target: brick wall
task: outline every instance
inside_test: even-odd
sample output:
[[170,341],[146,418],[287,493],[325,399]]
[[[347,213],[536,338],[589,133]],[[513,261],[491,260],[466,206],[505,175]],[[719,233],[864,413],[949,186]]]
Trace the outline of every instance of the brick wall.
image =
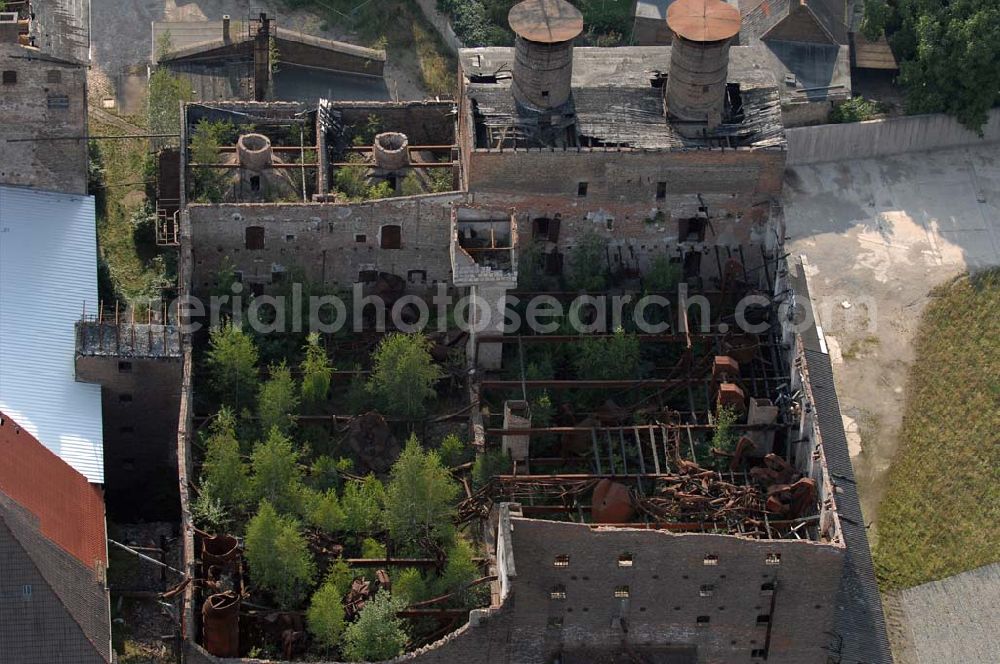
[[[0,85],[0,121],[6,139],[38,139],[86,135],[86,69],[81,65],[62,62],[13,44],[0,44],[0,66],[5,82]],[[83,195],[87,188],[87,142],[83,140],[34,140],[14,143],[5,142],[0,163],[0,184],[18,185]]]
[[[276,272],[298,268],[310,282],[347,290],[357,281],[361,270],[388,272],[411,280],[413,289],[427,288],[440,281],[450,283],[451,263],[449,249],[451,236],[450,203],[462,199],[460,193],[386,199],[356,204],[285,204],[189,206],[194,263],[193,290],[202,296],[214,287],[216,274],[228,259],[243,275],[244,283],[270,284]],[[400,249],[382,249],[380,245],[381,229],[387,225],[400,225],[401,238]],[[246,249],[246,229],[252,226],[263,227],[264,249]],[[421,274],[410,274],[415,270],[426,272],[426,283]]]

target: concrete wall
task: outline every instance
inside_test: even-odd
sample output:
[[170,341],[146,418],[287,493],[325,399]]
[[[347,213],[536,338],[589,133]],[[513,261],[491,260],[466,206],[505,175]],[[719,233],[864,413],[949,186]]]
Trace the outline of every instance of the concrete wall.
[[[41,55],[38,51],[11,44],[0,44],[0,71],[16,73],[16,83],[0,84],[0,121],[5,139],[41,139],[82,136],[87,133],[86,69],[82,65],[66,63]],[[87,193],[87,142],[83,140],[32,140],[18,143],[3,142],[0,160],[0,183],[78,194]]]
[[[216,275],[226,260],[230,261],[248,284],[270,284],[275,272],[299,268],[309,281],[329,287],[347,289],[357,282],[361,269],[388,272],[408,279],[411,270],[426,271],[426,282],[414,275],[413,289],[429,288],[439,281],[450,283],[451,202],[463,199],[463,195],[453,193],[388,199],[352,204],[189,205],[193,254],[193,291],[201,296],[214,288]],[[380,228],[392,224],[401,225],[401,245],[399,249],[380,249]],[[246,228],[256,226],[264,228],[264,249],[246,249]]]
[[176,468],[176,438],[182,368],[180,357],[161,359],[152,358],[85,356],[76,357],[76,379],[101,385],[104,438],[104,453],[106,500],[109,516],[118,521],[156,520],[176,520],[178,507]]
[[982,137],[964,127],[953,118],[942,114],[911,116],[855,123],[802,127],[786,130],[788,149],[788,166],[793,166],[848,159],[864,159],[904,153],[977,145],[1000,140],[1000,109],[993,109],[989,115],[989,121],[983,128]]
[[459,49],[466,48],[456,34],[449,21],[445,15],[438,11],[436,4],[436,0],[416,0],[417,4],[428,21],[437,32],[446,46],[453,54],[457,55]]
[[381,51],[319,39],[278,28],[274,37],[278,52],[279,67],[282,62],[295,65],[381,77],[384,71],[385,53]]

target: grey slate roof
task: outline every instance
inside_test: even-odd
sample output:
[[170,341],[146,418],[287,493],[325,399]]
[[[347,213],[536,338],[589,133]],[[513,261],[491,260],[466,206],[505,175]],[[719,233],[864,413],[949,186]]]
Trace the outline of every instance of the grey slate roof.
[[[814,400],[814,406],[829,472],[837,490],[836,503],[847,550],[835,616],[835,632],[831,636],[831,660],[843,664],[892,664],[893,660],[887,636],[884,613],[875,575],[863,514],[861,508],[838,400],[829,355],[822,350],[817,330],[815,324],[800,334]],[[790,273],[790,281],[796,293],[796,302],[811,310],[806,280],[800,267]]]
[[[642,149],[672,149],[714,146],[728,137],[732,146],[763,148],[783,148],[784,140],[778,96],[773,75],[769,72],[765,50],[759,47],[734,47],[730,50],[729,81],[739,82],[747,118],[742,124],[721,125],[709,139],[684,138],[666,121],[661,88],[653,87],[651,80],[659,73],[669,72],[670,46],[603,48],[576,47],[573,52],[572,101],[578,134],[610,144],[620,144]],[[538,119],[519,115],[510,90],[510,72],[514,57],[513,48],[490,47],[461,50],[459,55],[464,76],[497,75],[496,82],[468,82],[465,93],[476,102],[485,123],[527,125]]]
[[95,570],[89,568],[43,535],[38,529],[35,517],[5,495],[0,493],[0,662],[23,664],[97,664],[111,662],[111,631],[108,593]]

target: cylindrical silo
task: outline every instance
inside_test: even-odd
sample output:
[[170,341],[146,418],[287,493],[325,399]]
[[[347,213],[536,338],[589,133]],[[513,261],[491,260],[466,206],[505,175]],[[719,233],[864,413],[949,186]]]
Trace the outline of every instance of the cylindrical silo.
[[667,114],[679,123],[675,126],[679,132],[686,135],[700,135],[703,129],[710,129],[721,123],[726,89],[730,43],[740,30],[740,14],[738,9],[720,0],[676,0],[667,11],[667,23],[674,36],[671,48],[671,61],[666,93]]
[[573,52],[572,42],[583,30],[583,20],[581,12],[565,0],[525,0],[511,8],[508,16],[510,27],[516,33],[512,89],[514,97],[520,105],[533,110],[544,110],[559,107],[568,101],[571,95],[572,62]]

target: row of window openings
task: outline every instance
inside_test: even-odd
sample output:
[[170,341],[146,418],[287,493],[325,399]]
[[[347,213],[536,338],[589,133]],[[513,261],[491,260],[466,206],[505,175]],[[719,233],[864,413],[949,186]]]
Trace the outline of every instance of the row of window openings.
[[[380,228],[380,249],[401,249],[401,225],[387,225]],[[261,226],[248,226],[245,231],[245,249],[250,250],[263,250],[265,246],[265,229]],[[367,243],[367,236],[363,234],[355,234],[355,243]],[[293,242],[297,237],[293,234],[285,234],[285,242]]]
[[[15,85],[17,82],[17,70],[4,70],[2,73],[2,85]],[[57,70],[47,70],[47,84],[59,84],[62,82],[61,71]]]
[[[566,586],[559,584],[552,587],[550,594],[550,599],[557,600],[563,600],[567,598]],[[615,587],[614,594],[614,598],[629,598],[630,594],[629,586],[624,585]],[[699,594],[702,597],[710,597],[714,595],[714,585],[708,584],[700,585]],[[774,592],[775,585],[772,581],[761,585],[760,589],[762,594],[768,595]]]
[[[618,558],[617,564],[619,568],[633,567],[633,555],[630,553],[622,553]],[[560,554],[555,556],[554,561],[554,567],[563,568],[569,567],[571,557],[567,554]],[[770,565],[779,565],[781,560],[781,553],[767,553],[765,557],[765,564]],[[703,565],[708,566],[716,566],[719,562],[719,557],[714,554],[707,554],[703,560]]]

